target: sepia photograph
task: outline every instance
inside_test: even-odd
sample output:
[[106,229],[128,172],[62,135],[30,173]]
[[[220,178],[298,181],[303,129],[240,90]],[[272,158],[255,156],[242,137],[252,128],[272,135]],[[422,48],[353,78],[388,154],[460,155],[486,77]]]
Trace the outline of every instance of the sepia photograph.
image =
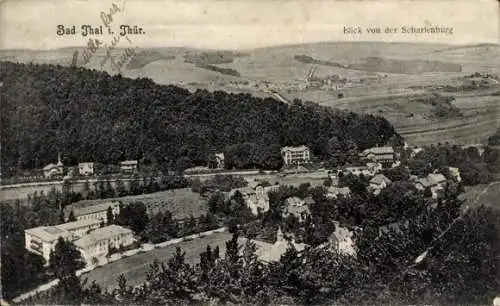
[[0,305],[489,305],[500,306],[500,2],[495,0],[268,0],[2,0],[0,4]]

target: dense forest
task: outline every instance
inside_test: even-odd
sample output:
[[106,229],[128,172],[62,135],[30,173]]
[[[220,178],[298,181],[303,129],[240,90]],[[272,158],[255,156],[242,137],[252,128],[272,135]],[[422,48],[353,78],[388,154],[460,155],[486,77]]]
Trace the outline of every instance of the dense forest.
[[[206,165],[215,152],[224,151],[226,147],[247,143],[251,143],[268,151],[271,146],[306,145],[310,147],[314,155],[320,158],[328,156],[325,146],[330,138],[337,137],[342,141],[353,141],[359,150],[385,143],[396,134],[392,126],[383,118],[359,114],[322,107],[312,103],[294,101],[293,105],[288,105],[269,98],[262,99],[246,94],[229,94],[221,91],[211,92],[200,90],[193,93],[179,87],[158,85],[146,78],[134,79],[76,67],[68,67],[0,62],[0,83],[2,146],[2,176],[15,175],[26,169],[40,168],[57,159],[58,152],[62,153],[64,163],[69,166],[87,160],[111,165],[126,159],[139,159],[141,163],[153,165],[163,169],[174,169],[181,164],[182,168],[198,165]],[[256,164],[257,169],[267,166]]]

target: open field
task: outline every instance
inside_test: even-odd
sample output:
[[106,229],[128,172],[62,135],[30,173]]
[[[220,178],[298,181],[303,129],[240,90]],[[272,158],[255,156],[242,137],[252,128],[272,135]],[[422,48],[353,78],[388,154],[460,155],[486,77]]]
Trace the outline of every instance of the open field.
[[109,264],[92,271],[82,276],[82,278],[88,278],[89,283],[95,281],[103,288],[113,288],[117,286],[117,278],[120,274],[124,274],[128,282],[128,285],[135,286],[140,284],[145,281],[147,271],[155,259],[166,263],[173,255],[177,247],[181,247],[185,254],[186,263],[195,264],[199,262],[199,254],[206,250],[207,245],[209,244],[214,250],[215,246],[219,246],[221,257],[225,252],[225,242],[231,239],[231,234],[224,232],[214,234],[203,238],[186,241],[159,249],[155,249],[149,252],[135,255]]
[[[149,214],[155,214],[161,211],[170,211],[175,219],[183,219],[191,216],[198,217],[202,214],[206,214],[207,210],[206,200],[202,198],[199,194],[192,192],[190,188],[185,188],[181,189],[175,189],[147,194],[138,195],[107,199],[102,201],[107,201],[116,200],[126,204],[133,202],[142,202],[147,206]],[[96,200],[96,202],[100,202],[102,200]],[[74,206],[79,206],[77,202]],[[83,204],[87,204],[84,201]]]
[[464,199],[467,204],[477,206],[483,205],[488,206],[494,207],[500,210],[500,181],[496,181],[489,184],[484,184],[470,187],[466,187],[464,193],[460,195],[460,199]]
[[[453,46],[438,44],[351,42],[309,43],[307,44],[276,46],[243,51],[249,56],[236,57],[231,61],[216,66],[236,70],[242,77],[230,76],[198,67],[183,60],[185,56],[214,50],[197,50],[185,48],[147,48],[156,55],[146,60],[142,58],[136,69],[123,70],[123,75],[130,78],[147,77],[160,84],[176,84],[192,90],[198,89],[221,90],[236,93],[248,93],[261,97],[270,97],[273,90],[290,100],[294,98],[315,102],[327,106],[383,116],[393,124],[398,132],[404,136],[410,145],[422,145],[446,141],[461,145],[483,143],[500,125],[500,96],[492,96],[492,92],[500,92],[500,87],[477,90],[472,92],[440,93],[457,97],[453,104],[460,109],[465,117],[450,119],[434,119],[429,117],[431,106],[418,103],[409,103],[408,98],[428,94],[427,90],[415,89],[415,86],[458,85],[460,77],[476,72],[500,75],[500,46],[488,44],[464,46]],[[413,61],[436,61],[461,65],[461,72],[439,72],[412,74],[387,73],[380,71],[364,71],[345,68],[349,65],[362,62],[371,56],[390,60]],[[75,51],[82,52],[83,48],[67,48],[48,51],[0,51],[0,60],[70,65]],[[331,91],[323,90],[304,90],[307,74],[314,65],[316,77],[323,78],[334,75],[351,80],[370,80],[365,83]],[[322,61],[329,61],[342,64],[338,67],[304,63],[295,59],[295,55],[306,55]],[[104,54],[99,50],[85,67],[112,72],[106,67],[102,68],[98,65]],[[336,97],[340,91],[345,98]]]
[[206,214],[208,210],[207,207],[206,200],[202,198],[199,194],[192,192],[190,188],[185,188],[181,189],[176,189],[148,194],[133,196],[128,196],[117,199],[127,204],[128,203],[136,201],[140,201],[147,205],[149,213],[154,214],[160,211],[170,211],[175,219],[183,219],[191,216],[198,217],[202,214]]

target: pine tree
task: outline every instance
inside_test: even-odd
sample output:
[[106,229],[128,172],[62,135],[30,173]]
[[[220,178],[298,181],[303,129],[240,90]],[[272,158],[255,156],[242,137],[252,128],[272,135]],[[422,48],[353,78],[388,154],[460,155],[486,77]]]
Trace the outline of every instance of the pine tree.
[[81,253],[78,251],[73,243],[66,241],[60,237],[56,244],[53,252],[51,252],[49,260],[50,268],[54,273],[56,277],[62,281],[76,275],[76,271],[84,266],[83,260],[81,257]]
[[122,180],[118,179],[116,181],[116,192],[118,197],[122,197],[127,195],[127,190],[126,192],[125,186]]
[[72,222],[77,221],[76,216],[75,218],[74,212],[72,209],[69,214],[68,221],[68,222]]
[[110,205],[107,209],[107,225],[111,225],[114,224],[114,215],[112,209],[112,208]]

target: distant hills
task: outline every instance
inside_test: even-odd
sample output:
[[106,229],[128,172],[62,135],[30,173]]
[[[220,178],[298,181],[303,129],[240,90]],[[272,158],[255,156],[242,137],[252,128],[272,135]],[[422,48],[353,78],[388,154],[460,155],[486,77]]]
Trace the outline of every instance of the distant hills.
[[[333,67],[339,70],[348,66],[372,72],[404,73],[411,69],[397,69],[399,62],[408,67],[415,67],[415,60],[420,68],[409,73],[420,73],[428,71],[457,71],[459,64],[464,72],[471,72],[487,70],[500,70],[500,46],[491,44],[482,44],[463,46],[455,46],[436,44],[365,42],[326,42],[306,44],[277,46],[240,51],[210,50],[201,50],[177,47],[153,48],[145,48],[132,60],[129,68],[122,72],[124,76],[135,78],[147,76],[161,84],[175,84],[192,82],[203,83],[225,80],[230,81],[239,75],[242,79],[259,80],[290,80],[303,79],[311,64],[296,61],[295,56],[308,56],[318,61],[337,63],[341,67]],[[23,63],[44,63],[71,66],[73,54],[76,50],[81,53],[85,49],[72,47],[45,51],[21,50],[0,50],[0,60],[4,60]],[[85,67],[115,73],[108,67],[101,67],[99,64],[104,55],[103,50],[99,50],[94,57]],[[113,52],[116,56],[121,52],[119,48]],[[213,61],[217,57],[223,60]]]

